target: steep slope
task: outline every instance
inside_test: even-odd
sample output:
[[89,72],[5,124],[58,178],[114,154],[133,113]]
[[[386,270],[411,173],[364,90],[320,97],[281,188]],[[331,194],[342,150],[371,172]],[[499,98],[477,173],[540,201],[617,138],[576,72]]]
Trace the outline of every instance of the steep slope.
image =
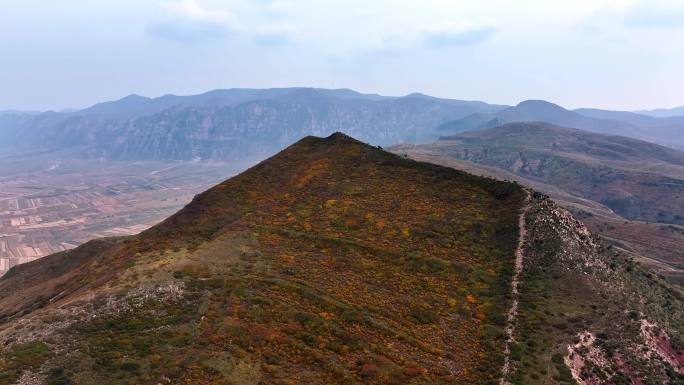
[[430,129],[448,117],[461,115],[463,110],[470,112],[470,108],[419,98],[410,97],[386,101],[342,100],[331,99],[306,91],[280,99],[247,102],[234,107],[214,108],[191,108],[171,109],[151,117],[138,119],[116,134],[116,141],[99,148],[113,158],[135,159],[149,157],[167,159],[235,159],[250,155],[265,156],[277,151],[306,135],[324,136],[336,131],[342,131],[368,142],[381,145],[405,141],[420,141],[434,136]]
[[504,324],[518,232],[517,221],[525,193],[515,185],[477,177],[446,168],[403,159],[340,134],[324,139],[309,137],[264,162],[202,194],[180,212],[159,225],[135,237],[95,241],[70,252],[58,254],[15,268],[0,280],[0,369],[0,383],[29,382],[89,384],[110,383],[283,383],[314,384],[497,383],[503,359]]
[[522,122],[542,122],[559,126],[580,129],[598,133],[625,136],[653,142],[675,148],[684,148],[682,132],[684,132],[684,121],[680,118],[657,118],[625,112],[593,109],[580,109],[571,111],[555,104],[540,100],[527,100],[515,106],[491,113],[476,114],[452,122],[448,122],[438,128],[446,134],[466,131],[487,129],[507,123]]
[[200,159],[223,160],[269,156],[306,135],[328,135],[337,131],[343,131],[377,145],[383,145],[406,141],[420,141],[437,139],[433,128],[447,121],[460,118],[475,112],[487,112],[496,111],[503,107],[477,102],[442,99],[415,94],[404,97],[388,97],[360,93],[350,90],[334,90],[307,88],[214,90],[200,95],[184,96],[168,95],[152,99],[134,95],[116,101],[101,103],[86,109],[70,113],[46,113],[35,115],[0,115],[0,154],[42,150],[78,148],[82,156],[123,160],[191,160]]
[[560,187],[567,192],[602,203],[625,218],[684,224],[684,153],[650,143],[623,137],[608,136],[538,123],[517,123],[481,131],[466,132],[453,136],[445,137],[443,142],[426,146],[454,157],[505,169],[525,177]]
[[647,262],[677,281],[684,277],[681,270],[684,266],[684,232],[682,228],[684,213],[684,154],[661,146],[628,138],[595,134],[583,131],[536,123],[532,124],[510,124],[488,130],[462,133],[431,144],[416,146],[403,145],[391,149],[396,153],[407,154],[416,159],[438,163],[475,173],[503,179],[514,180],[550,195],[556,200],[580,215],[591,228],[618,246],[639,256],[656,258]]
[[524,384],[575,383],[581,385],[612,384],[680,384],[684,381],[684,313],[683,290],[670,285],[660,277],[643,271],[632,259],[604,245],[567,211],[559,207],[544,195],[535,193],[525,219],[527,234],[524,250],[525,261],[520,287],[520,302],[517,327],[511,352],[513,370],[509,378],[511,384]]
[[448,122],[437,127],[436,130],[445,133],[456,133],[464,131],[477,130],[492,128],[505,124],[503,120],[497,117],[492,117],[491,114],[485,114],[479,113],[470,115],[462,119]]

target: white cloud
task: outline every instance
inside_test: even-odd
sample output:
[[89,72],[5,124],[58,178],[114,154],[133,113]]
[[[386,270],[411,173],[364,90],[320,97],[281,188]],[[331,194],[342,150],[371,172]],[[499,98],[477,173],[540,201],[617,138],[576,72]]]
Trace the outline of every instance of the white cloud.
[[155,22],[148,26],[148,32],[154,36],[174,41],[185,42],[192,42],[222,38],[239,29],[239,24],[233,14],[227,10],[223,9],[210,9],[203,7],[197,0],[178,0],[165,4],[165,15],[163,19]]
[[170,3],[167,7],[170,14],[177,17],[202,22],[208,22],[229,24],[234,21],[233,15],[228,10],[211,10],[203,8],[196,0],[181,0]]
[[[682,104],[684,51],[676,47],[684,38],[684,27],[679,28],[684,0],[574,0],[570,1],[524,0],[137,0],[100,1],[95,7],[92,0],[42,0],[0,1],[0,52],[5,52],[0,81],[9,91],[0,101],[8,108],[31,108],[31,100],[57,107],[43,92],[46,85],[72,93],[63,103],[80,106],[88,95],[131,93],[199,92],[203,88],[239,86],[250,87],[295,84],[350,87],[395,94],[418,90],[427,93],[510,102],[536,96],[577,105],[593,104],[637,109],[649,106]],[[27,98],[26,106],[16,105],[16,96]],[[140,31],[147,31],[154,39],[141,38]],[[90,79],[110,81],[106,87]],[[164,41],[180,42],[184,49]],[[28,85],[20,84],[24,79],[33,79]]]
[[487,25],[478,25],[469,23],[454,25],[449,25],[439,28],[434,28],[426,32],[423,37],[423,42],[425,46],[437,48],[452,46],[456,46],[471,45],[481,43],[492,37],[498,31],[495,27]]

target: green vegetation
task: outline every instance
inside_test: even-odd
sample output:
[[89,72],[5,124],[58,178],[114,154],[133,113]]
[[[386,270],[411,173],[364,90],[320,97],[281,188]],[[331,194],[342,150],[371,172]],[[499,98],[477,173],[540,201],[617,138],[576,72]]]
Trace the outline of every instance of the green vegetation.
[[[549,201],[537,195],[537,203],[528,216],[528,235],[532,241],[526,244],[526,266],[520,286],[521,296],[517,335],[518,343],[514,351],[516,370],[510,379],[513,384],[547,383],[551,381],[575,383],[562,358],[567,354],[567,346],[578,342],[578,334],[585,331],[593,332],[597,339],[595,345],[608,359],[609,367],[590,366],[585,368],[586,377],[612,378],[613,383],[630,383],[630,375],[640,378],[644,384],[662,383],[662,369],[657,369],[659,364],[633,352],[639,351],[641,313],[647,314],[650,321],[657,322],[670,332],[675,346],[684,346],[678,341],[684,331],[684,308],[681,301],[673,298],[677,291],[663,280],[645,272],[627,257],[604,248],[588,238],[574,239],[571,231],[577,224],[561,217],[554,217],[551,213],[554,209]],[[617,366],[616,353],[622,357],[623,366]]]
[[[7,322],[2,334],[17,340],[37,328],[50,336],[29,346],[9,342],[2,354],[4,383],[11,383],[28,370],[47,377],[50,384],[127,385],[146,383],[201,384],[476,384],[499,384],[518,233],[518,217],[526,194],[520,187],[394,156],[339,134],[325,139],[307,138],[274,157],[196,197],[184,210],[139,236],[91,244],[59,258],[77,257],[72,270],[57,272],[38,262],[17,272],[2,284],[21,283],[27,275],[43,277],[50,296],[41,299],[41,317],[32,317],[35,301],[11,304],[16,314],[27,312],[20,329]],[[589,330],[597,336],[596,347],[611,357],[622,353],[626,366],[639,373],[667,373],[656,364],[627,355],[625,340],[637,341],[642,312],[671,331],[673,344],[681,343],[681,298],[659,277],[646,274],[630,260],[600,249],[574,222],[557,214],[555,206],[535,193],[534,204],[528,213],[529,230],[515,343],[511,348],[513,384],[572,383],[572,377],[563,357],[580,332]],[[585,375],[624,381],[629,370],[586,365]],[[60,294],[70,302],[58,313],[48,299]]]
[[17,344],[6,350],[0,350],[0,385],[12,384],[18,379],[22,372],[27,370],[38,369],[51,356],[49,346],[41,341],[34,341],[30,342]]

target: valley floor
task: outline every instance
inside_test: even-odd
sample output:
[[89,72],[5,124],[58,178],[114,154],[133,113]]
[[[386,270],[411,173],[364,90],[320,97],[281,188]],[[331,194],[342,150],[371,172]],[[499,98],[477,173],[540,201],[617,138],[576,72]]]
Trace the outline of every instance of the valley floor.
[[184,206],[198,193],[243,169],[247,163],[137,162],[109,162],[68,159],[57,160],[49,154],[25,158],[0,158],[0,276],[15,265],[32,261],[50,254],[74,248],[87,241],[97,238],[137,234],[164,219]]

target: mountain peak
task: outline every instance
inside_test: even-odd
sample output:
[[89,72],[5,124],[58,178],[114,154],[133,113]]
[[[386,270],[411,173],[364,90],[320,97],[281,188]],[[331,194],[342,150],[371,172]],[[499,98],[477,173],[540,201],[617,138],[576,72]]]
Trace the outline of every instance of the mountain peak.
[[145,96],[139,95],[134,93],[129,95],[128,95],[118,100],[121,101],[141,101],[150,100],[150,98]]
[[325,140],[339,142],[357,142],[361,143],[359,141],[344,133],[338,131],[328,136]]
[[416,98],[429,99],[433,99],[434,97],[418,92],[414,92],[404,96],[404,98]]
[[[504,319],[508,308],[507,281],[518,236],[517,221],[524,200],[521,188],[513,184],[477,177],[449,168],[407,160],[336,132],[326,138],[307,137],[265,161],[203,193],[174,216],[136,237],[96,243],[25,265],[0,279],[0,327],[4,316],[31,318],[40,307],[40,322],[63,322],[59,317],[46,318],[44,314],[63,314],[62,305],[68,305],[76,328],[39,327],[51,334],[35,343],[42,350],[61,352],[71,343],[70,361],[62,362],[60,355],[45,355],[46,368],[65,367],[65,373],[100,379],[114,374],[125,383],[163,382],[184,383],[343,383],[334,379],[345,378],[351,383],[404,384],[419,376],[425,383],[478,383],[480,377],[495,378],[501,365],[498,346],[480,338],[492,328],[504,333],[497,320]],[[22,340],[30,328],[11,328],[13,341]],[[202,363],[214,361],[231,369],[223,372]],[[23,373],[11,372],[11,384]],[[455,370],[445,372],[445,358]],[[0,358],[17,361],[11,352]],[[168,370],[181,361],[182,370]],[[97,319],[89,315],[98,305]],[[0,332],[0,346],[8,346]],[[502,274],[500,282],[489,275]]]
[[543,100],[537,100],[531,99],[533,100],[526,100],[519,103],[515,108],[530,108],[541,109],[539,108],[567,111],[567,110],[559,105]]

